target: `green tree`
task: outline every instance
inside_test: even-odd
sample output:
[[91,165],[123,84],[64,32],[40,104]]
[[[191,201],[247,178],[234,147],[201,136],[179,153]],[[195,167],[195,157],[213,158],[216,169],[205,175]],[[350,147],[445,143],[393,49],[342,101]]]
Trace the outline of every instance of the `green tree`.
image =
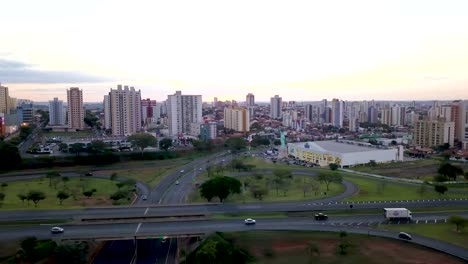
[[76,242],[72,243],[68,243],[60,245],[55,249],[54,256],[56,261],[55,263],[83,264],[87,263],[88,248],[88,244],[85,242]]
[[90,127],[92,128],[97,127],[98,127],[99,122],[98,124],[99,119],[95,114],[88,110],[86,110],[86,114],[84,118],[84,123]]
[[63,178],[62,176],[62,181],[64,184],[65,186],[68,181],[69,183],[70,178],[66,176],[64,176]]
[[20,168],[22,164],[22,160],[17,147],[14,145],[7,142],[0,142],[0,171],[4,171],[9,170],[16,169]]
[[128,137],[128,139],[132,144],[137,146],[140,150],[141,152],[142,157],[143,155],[143,150],[147,147],[155,147],[157,144],[158,143],[156,138],[153,135],[145,133],[138,133]]
[[20,242],[21,249],[24,251],[24,254],[26,258],[26,259],[30,259],[31,257],[34,253],[34,248],[38,245],[38,241],[36,237],[28,237],[24,239]]
[[335,171],[334,172],[322,171],[321,171],[318,176],[318,180],[323,183],[326,184],[327,191],[329,191],[329,187],[330,183],[341,183],[342,181],[342,177],[340,173]]
[[200,192],[201,196],[205,198],[209,201],[214,197],[218,197],[221,203],[231,194],[236,193],[240,193],[241,189],[241,182],[234,178],[223,176],[221,177],[217,177],[209,180],[203,183],[200,187]]
[[225,146],[233,153],[237,153],[239,152],[246,147],[246,142],[244,138],[240,137],[231,137],[225,141]]
[[46,178],[50,179],[49,180],[49,187],[53,186],[52,185],[52,181],[60,177],[61,176],[59,172],[55,170],[53,170],[48,172],[47,171]]
[[64,200],[68,199],[70,196],[70,194],[68,192],[64,191],[59,191],[57,194],[57,198],[59,199],[60,205],[62,205]]
[[2,183],[1,186],[1,190],[3,190],[9,185],[6,183]]
[[335,163],[331,163],[330,162],[329,167],[332,171],[336,171],[339,167],[339,165]]
[[58,145],[60,150],[63,152],[68,152],[68,144],[64,143],[61,143]]
[[123,182],[119,182],[117,183],[116,184],[116,185],[119,190],[124,186],[127,185]]
[[107,147],[105,143],[103,141],[99,140],[93,140],[87,148],[88,152],[94,154],[94,155],[98,154],[103,153],[105,152]]
[[[286,189],[287,191],[287,187],[286,185],[288,185],[287,181],[292,179],[292,174],[290,170],[289,169],[279,168],[275,168],[273,171],[274,178],[272,179],[272,183],[274,184],[276,192],[276,195],[279,195],[279,191],[280,189],[282,190]],[[283,189],[283,185],[285,185],[285,186]]]
[[447,177],[455,181],[458,175],[463,175],[464,173],[463,169],[457,166],[455,166],[449,163],[444,163],[442,164],[441,164],[438,170],[438,173]]
[[167,153],[168,149],[172,146],[172,139],[168,138],[163,138],[159,143],[159,147],[160,149],[164,149]]
[[249,187],[251,193],[254,198],[260,200],[260,201],[263,200],[264,196],[268,194],[268,189],[259,185],[254,184]]
[[110,175],[110,180],[112,181],[116,181],[118,177],[118,174],[115,172]]
[[81,152],[85,149],[85,144],[81,143],[75,143],[70,145],[69,146],[69,150],[74,153],[78,157]]
[[434,176],[434,181],[437,182],[445,182],[449,180],[449,178],[443,175],[438,175]]
[[20,194],[17,194],[17,196],[22,202],[24,205],[24,201],[27,200],[27,195],[26,195],[22,193],[18,193]]
[[4,194],[6,193],[0,192],[0,207],[2,207],[3,203],[4,200],[6,195]]
[[468,219],[465,218],[460,216],[454,215],[449,217],[448,221],[450,224],[454,224],[456,227],[456,231],[459,232],[468,224]]
[[95,192],[95,189],[91,189],[93,190],[87,190],[82,192],[85,197],[89,199]]
[[38,203],[38,202],[45,199],[46,197],[46,196],[42,191],[34,190],[30,190],[27,195],[27,199],[29,202],[29,200],[33,202],[35,205],[36,208]]
[[118,190],[120,191],[117,191],[110,196],[110,200],[111,199],[115,201],[117,201],[124,198],[128,197],[128,191]]
[[445,193],[448,189],[447,186],[443,185],[434,185],[434,190],[441,195]]
[[421,198],[423,197],[426,192],[426,184],[420,184],[420,186],[418,192],[420,194]]

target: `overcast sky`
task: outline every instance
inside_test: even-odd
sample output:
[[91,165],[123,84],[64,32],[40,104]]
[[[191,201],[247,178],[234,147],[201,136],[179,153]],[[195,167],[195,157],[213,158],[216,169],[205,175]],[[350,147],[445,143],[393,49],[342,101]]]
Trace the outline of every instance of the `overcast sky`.
[[67,88],[77,86],[84,89],[84,101],[101,101],[104,94],[119,83],[131,85],[142,90],[142,97],[160,100],[180,89],[183,94],[202,94],[204,101],[212,101],[213,97],[245,101],[245,95],[250,92],[255,94],[256,100],[266,101],[277,93],[286,100],[304,101],[337,98],[348,100],[369,99],[401,100],[414,99],[468,99],[468,1],[399,1],[395,0],[291,1],[150,1],[82,0],[78,1],[48,0],[1,1],[0,8],[0,83],[9,87],[11,96],[42,101],[57,97],[65,99]]

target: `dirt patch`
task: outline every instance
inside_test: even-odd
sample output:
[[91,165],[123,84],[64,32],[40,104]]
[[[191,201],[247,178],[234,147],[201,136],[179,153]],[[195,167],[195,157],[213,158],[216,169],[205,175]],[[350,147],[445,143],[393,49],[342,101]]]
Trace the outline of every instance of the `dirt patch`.
[[[309,238],[303,234],[294,239],[294,235],[285,239],[281,235],[264,241],[259,233],[259,237],[239,238],[235,240],[238,245],[248,250],[258,261],[258,263],[290,263],[292,255],[297,263],[303,263],[302,260],[306,261],[310,259],[310,254],[308,250],[310,242],[314,243],[319,249],[319,256],[316,263],[358,263],[407,264],[438,264],[442,263],[447,264],[459,264],[463,262],[446,254],[415,245],[404,242],[385,239],[381,238],[356,236],[350,235],[343,240],[351,244],[347,255],[343,256],[338,254],[338,245],[343,241],[339,238],[335,238],[337,234],[330,234],[329,238],[321,234],[316,238],[312,233]],[[266,252],[269,252],[270,256],[266,256]]]
[[377,242],[373,241],[364,241],[359,246],[361,254],[370,258],[375,258],[375,256],[379,256],[383,259],[393,260],[394,263],[423,264],[437,264],[441,263],[448,264],[457,264],[461,262],[456,259],[449,257],[446,255],[436,251],[428,250],[424,248],[412,246],[406,246],[404,242],[398,243],[391,241],[382,239]]
[[112,201],[109,199],[104,198],[100,197],[92,197],[88,198],[82,197],[74,201],[74,205],[85,206],[110,206],[112,205]]

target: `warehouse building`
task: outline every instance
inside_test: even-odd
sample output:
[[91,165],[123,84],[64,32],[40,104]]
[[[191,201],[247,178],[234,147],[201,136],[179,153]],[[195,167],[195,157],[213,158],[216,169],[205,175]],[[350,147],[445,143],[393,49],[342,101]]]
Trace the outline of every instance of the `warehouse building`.
[[311,142],[289,143],[287,144],[288,150],[288,155],[296,158],[297,159],[322,166],[327,166],[332,163],[336,163],[342,167],[349,167],[362,164],[366,164],[373,160],[377,163],[384,163],[398,161],[403,161],[403,147],[401,146],[394,147],[378,146],[372,145],[368,143],[346,140],[339,140],[337,141],[319,141]]

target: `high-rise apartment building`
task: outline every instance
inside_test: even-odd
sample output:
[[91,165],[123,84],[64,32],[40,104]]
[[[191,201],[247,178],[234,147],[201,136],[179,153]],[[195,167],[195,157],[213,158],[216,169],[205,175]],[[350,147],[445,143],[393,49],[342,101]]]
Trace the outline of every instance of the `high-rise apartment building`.
[[52,126],[64,126],[66,123],[66,110],[64,109],[63,102],[62,100],[58,100],[58,98],[54,98],[53,100],[49,101],[49,125]]
[[338,99],[333,99],[331,103],[332,107],[332,118],[331,122],[333,126],[340,128],[343,126],[344,114],[344,102]]
[[454,129],[455,125],[454,122],[448,122],[443,119],[438,120],[420,120],[416,122],[414,129],[414,145],[419,146],[426,147],[430,147],[442,145],[446,143],[450,144],[452,147],[454,143]]
[[104,113],[104,128],[107,130],[111,130],[112,128],[112,117],[111,109],[110,96],[108,95],[104,95],[103,105]]
[[137,133],[141,130],[141,90],[136,91],[134,87],[118,85],[116,89],[112,89],[106,97],[104,95],[105,127],[112,130],[112,135],[127,136]]
[[230,129],[232,129],[239,132],[246,132],[250,131],[250,121],[249,112],[247,108],[236,107],[232,107],[230,108],[225,108],[224,111],[224,127]]
[[401,106],[396,105],[391,108],[391,125],[394,126],[403,126],[405,123],[406,112],[406,108]]
[[311,122],[313,121],[314,113],[314,106],[310,104],[306,104],[304,110],[306,120]]
[[216,139],[217,135],[217,126],[216,122],[207,122],[205,123],[200,125],[200,140],[205,141]]
[[255,104],[255,98],[253,94],[252,93],[248,93],[250,94],[247,94],[246,99],[246,105],[247,107],[252,106],[256,105]]
[[67,97],[68,109],[67,114],[68,118],[67,123],[68,121],[68,128],[78,130],[84,129],[84,123],[85,111],[83,105],[83,97],[82,90],[76,87],[73,87],[67,90]]
[[8,87],[2,86],[1,87],[1,82],[0,85],[0,113],[2,113],[9,114],[10,106],[9,107],[10,100]]
[[462,142],[462,147],[466,150],[466,144],[463,144],[464,141],[468,141],[468,101],[464,100],[456,100],[458,101],[454,101],[451,105],[451,119],[455,124],[455,137],[458,141]]
[[180,91],[176,91],[175,95],[168,95],[167,104],[167,111],[169,126],[169,134],[172,136],[181,136],[184,134],[192,135],[193,134],[191,130],[192,124],[201,124],[203,119],[202,118],[202,95],[182,95]]
[[142,120],[143,124],[148,125],[146,124],[156,123],[158,118],[159,118],[159,112],[160,112],[157,108],[157,104],[156,100],[152,100],[148,98],[149,99],[144,99],[141,101],[142,113]]
[[[455,139],[456,138],[461,142],[463,151],[464,150],[468,150],[468,102],[467,100],[463,100],[458,102],[457,107],[458,109],[457,118],[455,121],[455,130],[456,128],[455,135]],[[458,128],[457,126],[458,123]]]
[[381,124],[382,124],[386,125],[391,126],[392,122],[392,109],[390,107],[386,107],[382,109],[381,110]]
[[282,102],[282,98],[278,96],[280,95],[276,95],[273,97],[271,97],[270,104],[270,118],[272,119],[276,119],[281,117],[282,115],[282,107],[283,103]]
[[21,105],[16,108],[17,118],[17,124],[32,124],[34,121],[34,113],[33,104],[31,103],[22,103]]
[[377,123],[378,119],[378,111],[376,107],[372,106],[370,106],[367,111],[367,122],[372,123]]

